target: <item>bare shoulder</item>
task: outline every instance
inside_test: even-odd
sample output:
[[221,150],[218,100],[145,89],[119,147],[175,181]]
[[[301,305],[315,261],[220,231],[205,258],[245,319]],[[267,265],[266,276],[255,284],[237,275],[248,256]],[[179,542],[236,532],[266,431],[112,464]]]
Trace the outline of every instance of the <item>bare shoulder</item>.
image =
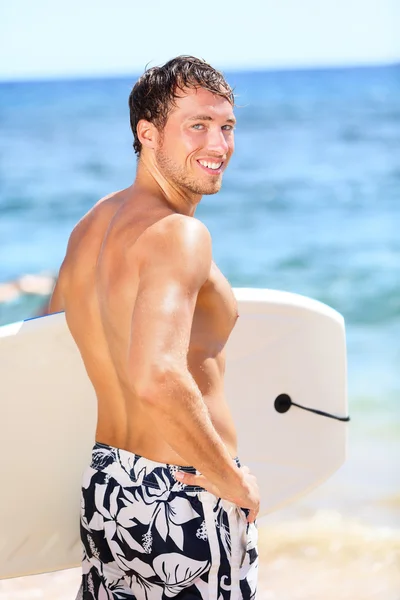
[[152,253],[161,253],[170,256],[179,253],[182,259],[185,257],[194,257],[200,250],[201,254],[211,255],[211,236],[209,230],[202,222],[195,218],[179,214],[172,214],[158,221],[149,227],[141,237],[140,242],[141,246],[146,250],[146,256],[150,248]]
[[163,218],[152,225],[144,232],[138,241],[139,268],[142,273],[156,268],[170,273],[175,272],[179,278],[199,279],[204,280],[208,275],[211,267],[212,257],[212,249],[211,236],[207,227],[198,219],[179,214],[173,214]]
[[110,193],[99,200],[81,217],[72,230],[69,239],[69,248],[73,247],[75,243],[79,242],[82,236],[86,234],[89,228],[98,223],[100,224],[104,221],[107,225],[121,204],[121,198],[126,190],[120,190]]

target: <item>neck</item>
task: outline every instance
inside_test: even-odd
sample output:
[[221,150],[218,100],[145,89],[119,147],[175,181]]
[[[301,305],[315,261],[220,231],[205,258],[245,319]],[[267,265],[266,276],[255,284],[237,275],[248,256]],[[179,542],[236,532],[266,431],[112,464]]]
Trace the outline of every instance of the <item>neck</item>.
[[155,163],[147,158],[141,156],[138,162],[134,188],[145,190],[160,199],[159,200],[177,213],[189,216],[193,216],[202,196],[178,186],[164,177]]

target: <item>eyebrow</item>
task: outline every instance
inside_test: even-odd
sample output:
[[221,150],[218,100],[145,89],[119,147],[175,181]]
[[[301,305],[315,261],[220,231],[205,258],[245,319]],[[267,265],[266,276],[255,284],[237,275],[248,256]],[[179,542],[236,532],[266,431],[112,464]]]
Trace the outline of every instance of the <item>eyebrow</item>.
[[[214,121],[215,119],[208,115],[197,115],[192,117],[191,117],[187,120],[192,121]],[[228,123],[236,124],[236,120],[234,117],[230,117],[225,120]]]

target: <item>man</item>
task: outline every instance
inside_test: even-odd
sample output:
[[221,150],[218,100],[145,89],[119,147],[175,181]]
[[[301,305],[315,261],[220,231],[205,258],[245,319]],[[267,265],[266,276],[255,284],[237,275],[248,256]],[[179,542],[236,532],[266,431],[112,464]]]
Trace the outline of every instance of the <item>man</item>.
[[202,195],[219,192],[223,175],[234,149],[233,93],[221,74],[202,60],[183,55],[145,72],[135,85],[129,99],[131,124],[138,161],[136,179],[132,186],[102,199],[78,224],[72,233],[48,311],[65,310],[67,323],[79,349],[98,398],[98,420],[91,464],[84,475],[82,491],[81,535],[84,549],[82,585],[79,597],[85,600],[114,599],[210,598],[255,598],[257,559],[255,519],[259,508],[259,494],[256,479],[236,458],[237,446],[235,429],[224,393],[224,348],[237,318],[237,306],[231,287],[212,260],[211,234],[193,215]]

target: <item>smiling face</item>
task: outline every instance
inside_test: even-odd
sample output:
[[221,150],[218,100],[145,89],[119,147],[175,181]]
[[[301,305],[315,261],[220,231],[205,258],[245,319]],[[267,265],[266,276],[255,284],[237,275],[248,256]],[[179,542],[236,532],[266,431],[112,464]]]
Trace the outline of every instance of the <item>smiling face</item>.
[[222,183],[222,175],[227,166],[234,149],[234,131],[235,120],[231,103],[226,99],[201,88],[186,89],[176,98],[175,105],[169,114],[164,128],[159,134],[158,142],[155,151],[155,156],[159,170],[166,179],[175,185],[197,195],[208,195],[218,192]]

